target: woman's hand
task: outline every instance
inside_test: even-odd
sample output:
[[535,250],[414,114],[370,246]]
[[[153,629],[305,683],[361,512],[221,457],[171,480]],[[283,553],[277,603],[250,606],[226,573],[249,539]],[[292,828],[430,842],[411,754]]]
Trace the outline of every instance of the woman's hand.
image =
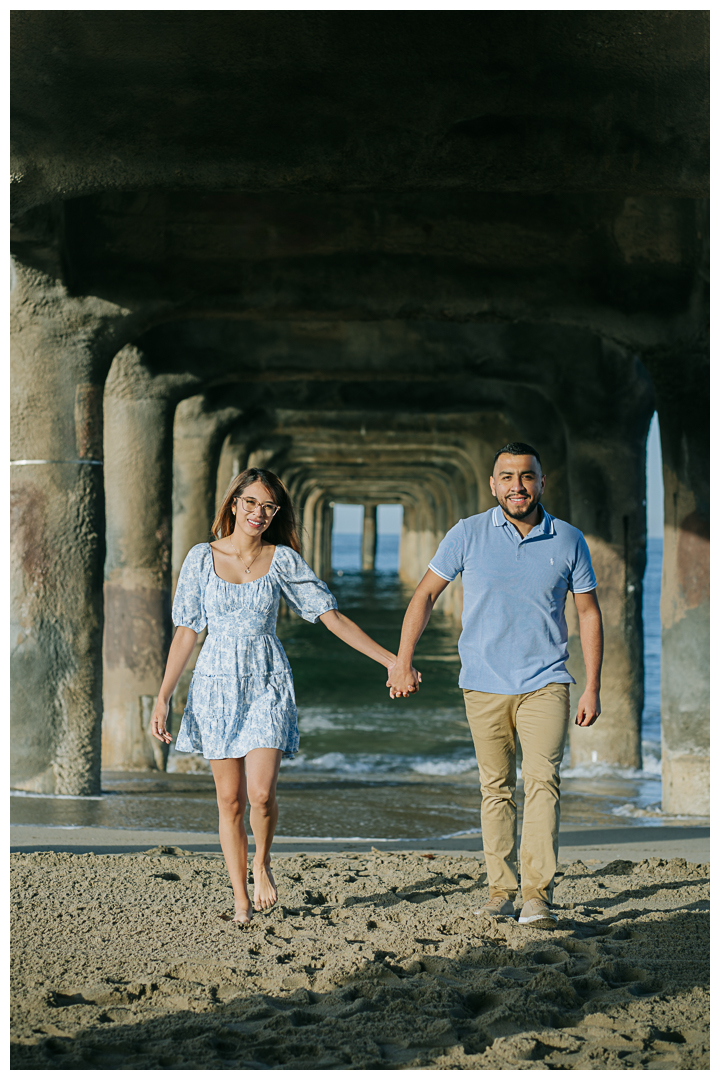
[[413,666],[401,665],[396,661],[388,666],[388,679],[385,685],[390,688],[389,698],[405,697],[418,691],[422,678],[421,674]]
[[151,734],[164,744],[168,744],[172,741],[172,737],[168,731],[166,725],[169,708],[169,703],[163,702],[158,697],[151,720]]

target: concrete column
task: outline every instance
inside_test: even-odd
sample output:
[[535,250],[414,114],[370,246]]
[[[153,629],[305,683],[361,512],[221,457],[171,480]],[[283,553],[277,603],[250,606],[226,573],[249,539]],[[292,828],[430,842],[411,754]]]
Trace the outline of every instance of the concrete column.
[[178,394],[172,378],[151,378],[136,347],[127,346],[115,358],[105,388],[105,428],[107,552],[105,568],[105,591],[103,767],[110,770],[164,768],[168,752],[148,732],[153,703],[161,683],[171,636],[171,541],[173,420]]
[[[641,766],[641,722],[644,692],[642,613],[642,584],[645,566],[645,435],[647,428],[644,422],[633,431],[628,429],[624,440],[568,438],[568,470],[572,524],[581,529],[588,544],[598,584],[597,593],[603,617],[605,645],[601,693],[602,715],[590,730],[570,725],[570,745],[573,765],[597,761],[634,769]],[[570,671],[578,682],[571,690],[571,716],[586,683],[574,601],[569,596],[567,607],[569,631]]]
[[320,572],[318,576],[327,581],[332,577],[332,541],[333,509],[329,501],[325,500],[322,505],[321,530],[321,551]]
[[233,406],[216,410],[205,395],[197,395],[180,402],[175,412],[173,442],[173,510],[172,533],[172,569],[173,593],[183,561],[193,545],[207,541],[210,537],[210,528],[216,512],[216,486],[221,449],[227,430],[241,417],[241,411]]
[[659,356],[648,359],[656,390],[663,460],[665,516],[661,617],[662,627],[662,751],[663,809],[670,814],[709,815],[710,650],[709,645],[709,536],[710,516],[708,374],[709,357],[705,351],[688,349],[680,356]]
[[102,387],[112,356],[137,326],[133,318],[97,298],[70,297],[58,278],[15,264],[16,277],[11,299],[12,414],[11,431],[12,486],[11,785],[35,792],[82,795],[97,793],[100,787],[100,741],[102,706],[102,571],[104,556],[104,508],[102,454]]
[[362,570],[371,571],[375,569],[376,552],[377,544],[377,505],[365,503],[364,510],[362,545]]
[[232,433],[225,437],[219,456],[217,470],[215,492],[215,508],[219,507],[222,498],[232,479],[247,467],[247,453],[245,445],[238,444]]
[[302,545],[304,558],[320,578],[322,575],[322,551],[321,524],[322,504],[324,500],[324,492],[320,488],[315,488],[308,493],[304,501],[302,513],[303,541]]

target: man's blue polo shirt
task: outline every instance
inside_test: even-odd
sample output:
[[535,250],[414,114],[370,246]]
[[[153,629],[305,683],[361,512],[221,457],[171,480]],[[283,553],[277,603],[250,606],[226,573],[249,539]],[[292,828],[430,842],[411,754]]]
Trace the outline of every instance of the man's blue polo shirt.
[[591,591],[597,586],[587,545],[581,531],[543,511],[543,518],[524,539],[497,506],[487,512],[459,521],[445,536],[428,568],[449,582],[461,573],[464,597],[461,634],[458,646],[462,663],[459,684],[462,688],[492,693],[513,695],[530,692],[552,683],[575,683],[566,668],[568,633],[564,610],[568,591],[579,593]]

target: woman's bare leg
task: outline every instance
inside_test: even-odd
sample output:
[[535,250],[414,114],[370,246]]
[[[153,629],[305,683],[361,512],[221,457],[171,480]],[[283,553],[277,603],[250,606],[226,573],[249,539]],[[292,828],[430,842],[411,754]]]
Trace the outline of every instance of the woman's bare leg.
[[256,911],[271,907],[277,900],[277,891],[270,867],[270,850],[278,818],[278,806],[276,796],[276,786],[282,754],[279,749],[259,748],[248,752],[246,756],[246,772],[247,794],[250,804],[250,823],[256,847],[253,863],[254,893],[254,904]]
[[244,816],[247,799],[244,760],[230,758],[210,761],[215,782],[219,815],[219,836],[234,893],[235,907],[235,920],[239,922],[249,922],[252,916],[252,907],[247,888],[247,869],[248,839],[244,824]]

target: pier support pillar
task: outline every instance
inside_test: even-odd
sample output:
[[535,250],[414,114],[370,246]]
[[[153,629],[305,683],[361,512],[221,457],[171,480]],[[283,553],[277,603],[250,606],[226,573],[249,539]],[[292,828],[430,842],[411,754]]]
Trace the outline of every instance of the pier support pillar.
[[710,516],[708,376],[709,357],[705,351],[687,349],[682,356],[655,356],[647,360],[656,388],[663,462],[665,515],[661,612],[662,635],[661,690],[663,809],[667,814],[708,816],[710,796],[709,746],[710,706],[709,590],[710,586],[709,548]]
[[[599,762],[621,767],[639,768],[642,762],[641,725],[644,695],[642,588],[646,557],[645,452],[648,425],[653,411],[652,389],[646,372],[626,356],[613,356],[609,349],[605,359],[607,406],[598,392],[590,415],[584,416],[587,432],[567,424],[568,477],[572,524],[582,530],[589,548],[598,584],[597,594],[603,618],[604,644],[601,696],[602,714],[592,728],[569,727],[572,765]],[[571,721],[574,716],[578,698],[586,683],[574,601],[567,598],[570,662],[568,666],[578,685],[571,688]],[[592,382],[586,392],[595,390]]]
[[210,539],[210,531],[216,510],[217,475],[222,445],[228,430],[241,417],[241,410],[231,407],[213,410],[212,404],[205,395],[196,395],[180,402],[175,412],[173,442],[172,584],[174,591],[183,561],[192,547]]
[[377,506],[373,504],[364,504],[362,547],[362,571],[373,571],[375,567],[377,540]]
[[168,751],[148,733],[154,701],[161,683],[171,636],[171,543],[173,416],[179,395],[171,377],[153,378],[144,366],[142,353],[129,345],[115,357],[105,389],[105,443],[107,519],[107,553],[105,571],[104,698],[102,751],[104,769],[164,769]]
[[102,387],[113,355],[132,332],[133,317],[108,302],[91,297],[71,297],[65,289],[60,271],[45,273],[16,262],[11,304],[12,407],[11,646],[11,786],[41,793],[87,795],[99,792],[102,700],[102,658],[104,527],[102,447]]

